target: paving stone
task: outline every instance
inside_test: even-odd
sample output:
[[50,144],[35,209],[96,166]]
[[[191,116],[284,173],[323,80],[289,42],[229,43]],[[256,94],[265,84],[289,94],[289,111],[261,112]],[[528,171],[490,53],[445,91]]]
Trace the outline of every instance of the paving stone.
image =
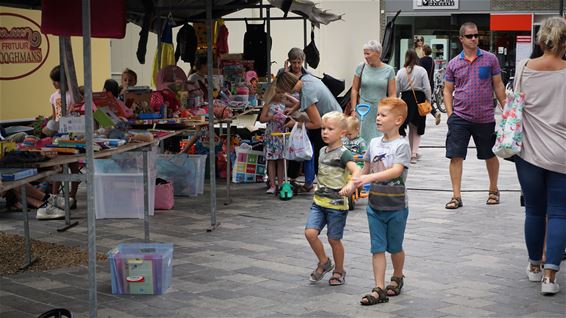
[[[462,188],[465,207],[457,210],[446,210],[443,205],[451,198],[448,165],[443,148],[446,124],[435,126],[429,115],[427,132],[423,138],[422,159],[409,169],[408,190],[410,213],[404,240],[406,284],[400,297],[392,297],[389,303],[366,307],[359,304],[360,298],[374,287],[366,209],[367,200],[358,200],[356,209],[349,213],[343,239],[347,280],[345,286],[329,287],[328,276],[313,285],[307,279],[317,261],[304,236],[304,227],[313,194],[301,194],[288,201],[257,194],[265,191],[265,184],[232,184],[231,205],[223,206],[225,181],[218,182],[217,220],[222,223],[215,231],[206,232],[210,227],[208,180],[205,184],[205,195],[194,198],[177,197],[175,210],[157,213],[150,219],[151,241],[174,243],[172,286],[162,295],[112,295],[108,261],[97,264],[98,317],[126,318],[135,317],[360,317],[476,317],[483,316],[506,317],[565,317],[566,303],[564,292],[553,297],[540,296],[540,285],[527,281],[524,271],[527,261],[523,233],[524,211],[519,205],[519,190],[514,165],[501,160],[499,186],[502,191],[502,200],[499,206],[487,206],[487,176],[484,162],[475,159],[475,149],[469,149],[469,159],[465,161]],[[0,278],[0,317],[35,317],[52,307],[70,307],[76,317],[88,317],[88,266],[80,266],[35,273],[27,272]],[[30,220],[31,238],[58,242],[87,249],[86,211],[82,203],[73,212],[73,219],[80,221],[79,225],[63,233],[56,232],[62,221],[42,222]],[[119,243],[143,242],[143,220],[135,219],[97,220],[97,251],[105,252]],[[0,231],[23,233],[21,213],[1,213]],[[79,192],[79,204],[86,200],[86,187],[82,183]],[[566,287],[566,271],[557,273],[557,281]],[[331,252],[323,229],[320,237],[329,256]],[[393,273],[388,255],[386,279]]]

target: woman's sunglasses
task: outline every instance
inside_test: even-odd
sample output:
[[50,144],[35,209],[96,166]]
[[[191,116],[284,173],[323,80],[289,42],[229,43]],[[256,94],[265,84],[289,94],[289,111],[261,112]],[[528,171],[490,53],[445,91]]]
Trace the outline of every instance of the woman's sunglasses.
[[466,37],[467,39],[478,38],[479,36],[479,34],[466,34],[462,36]]

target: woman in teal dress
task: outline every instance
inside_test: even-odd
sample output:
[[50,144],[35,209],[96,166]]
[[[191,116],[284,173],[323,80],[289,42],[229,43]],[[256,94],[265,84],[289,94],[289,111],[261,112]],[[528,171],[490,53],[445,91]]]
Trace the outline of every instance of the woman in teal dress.
[[371,40],[363,46],[363,49],[365,61],[359,65],[356,69],[352,84],[351,97],[350,105],[345,110],[346,115],[358,116],[355,109],[356,105],[360,103],[369,104],[371,107],[369,112],[361,123],[361,130],[360,135],[368,144],[372,139],[381,135],[376,126],[377,106],[379,101],[385,97],[395,97],[396,93],[395,72],[393,67],[382,62],[380,58],[382,49],[381,44],[375,40]]

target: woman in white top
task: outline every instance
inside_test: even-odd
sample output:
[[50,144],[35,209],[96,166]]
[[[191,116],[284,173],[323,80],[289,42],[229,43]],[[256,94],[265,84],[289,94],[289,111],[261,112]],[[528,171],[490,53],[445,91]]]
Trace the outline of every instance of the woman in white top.
[[[566,245],[566,173],[566,61],[562,59],[566,53],[566,21],[558,17],[548,18],[542,25],[537,35],[537,40],[544,53],[541,57],[529,60],[524,68],[521,83],[515,83],[515,89],[525,93],[525,104],[523,114],[523,142],[521,151],[515,159],[516,169],[525,201],[526,213],[524,230],[529,259],[527,274],[530,281],[542,281],[541,294],[556,294],[560,289],[554,279],[559,268]],[[546,234],[546,260],[543,273],[541,265]]]
[[401,135],[406,136],[405,128],[409,125],[409,141],[411,148],[411,163],[415,164],[419,156],[418,151],[420,144],[421,137],[425,131],[425,127],[426,117],[419,114],[417,104],[431,99],[431,89],[427,71],[422,67],[417,65],[419,61],[417,53],[411,49],[406,52],[404,67],[398,71],[396,78],[397,93],[405,102],[408,106],[408,114],[404,124],[400,127],[399,132]]

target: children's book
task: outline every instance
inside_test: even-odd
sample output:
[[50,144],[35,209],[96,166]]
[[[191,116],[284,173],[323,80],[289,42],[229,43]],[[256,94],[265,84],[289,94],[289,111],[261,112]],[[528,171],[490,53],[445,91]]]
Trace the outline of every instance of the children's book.
[[0,170],[0,174],[2,181],[14,181],[18,180],[38,174],[37,173],[37,169],[33,168],[1,168]]

